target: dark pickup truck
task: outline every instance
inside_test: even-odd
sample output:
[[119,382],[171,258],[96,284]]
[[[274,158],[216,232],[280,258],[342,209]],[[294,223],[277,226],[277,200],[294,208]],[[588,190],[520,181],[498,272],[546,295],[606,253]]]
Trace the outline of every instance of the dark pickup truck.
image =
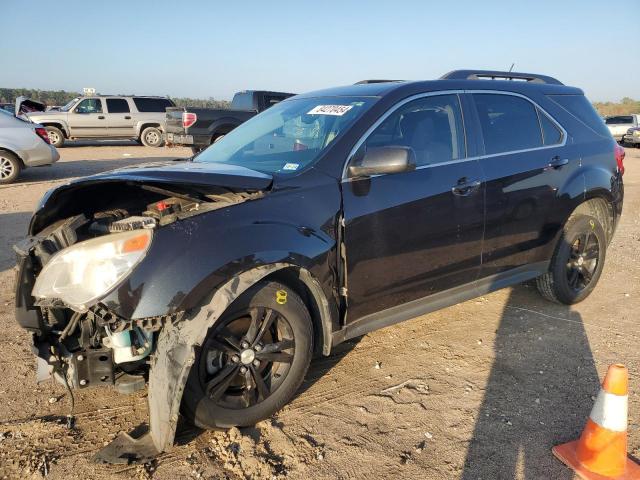
[[194,153],[198,153],[253,116],[283,100],[295,94],[289,93],[262,91],[242,91],[235,94],[229,109],[218,109],[183,107],[170,107],[166,109],[166,145],[181,145],[191,147]]

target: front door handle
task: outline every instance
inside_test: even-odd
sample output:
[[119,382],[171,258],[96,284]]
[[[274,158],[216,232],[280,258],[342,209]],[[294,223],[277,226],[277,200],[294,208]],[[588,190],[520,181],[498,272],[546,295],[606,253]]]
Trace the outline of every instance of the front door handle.
[[98,119],[102,120],[106,118],[105,117],[101,115],[97,117],[99,118]]
[[556,156],[552,157],[551,161],[548,163],[547,168],[550,168],[557,169],[569,163],[569,159],[567,158],[560,158],[562,157],[556,155]]
[[459,179],[456,185],[453,186],[451,190],[454,195],[461,196],[468,196],[476,192],[479,188],[481,184],[481,180],[468,180],[464,177]]
[[127,120],[132,118],[130,117],[132,116],[124,116],[124,119],[128,119]]

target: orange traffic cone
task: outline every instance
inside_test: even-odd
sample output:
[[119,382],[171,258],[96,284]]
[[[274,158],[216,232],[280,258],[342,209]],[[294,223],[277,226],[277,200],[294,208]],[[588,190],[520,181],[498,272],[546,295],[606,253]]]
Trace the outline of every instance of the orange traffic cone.
[[588,420],[579,440],[556,446],[552,449],[554,455],[577,473],[579,477],[588,480],[602,480],[606,479],[629,480],[640,480],[640,466],[630,460],[627,456],[627,431],[628,377],[628,372],[625,366],[620,364],[610,366]]

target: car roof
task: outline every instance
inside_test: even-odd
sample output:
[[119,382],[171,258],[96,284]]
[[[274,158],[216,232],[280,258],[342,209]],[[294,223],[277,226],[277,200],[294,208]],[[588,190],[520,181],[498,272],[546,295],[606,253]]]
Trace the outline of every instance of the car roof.
[[364,96],[383,97],[390,94],[405,93],[409,95],[421,93],[449,90],[482,90],[505,91],[524,94],[536,90],[546,94],[584,94],[581,89],[564,85],[550,77],[545,77],[557,83],[546,83],[542,81],[530,81],[475,79],[443,78],[435,80],[413,81],[401,81],[395,80],[387,81],[379,80],[358,82],[357,84],[320,90],[299,95],[295,98],[307,98],[329,96]]

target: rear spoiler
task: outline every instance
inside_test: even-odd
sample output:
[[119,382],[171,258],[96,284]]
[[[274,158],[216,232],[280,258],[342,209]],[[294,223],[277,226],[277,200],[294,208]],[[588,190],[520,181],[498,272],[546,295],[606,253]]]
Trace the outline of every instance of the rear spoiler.
[[24,96],[20,96],[16,98],[15,105],[15,117],[19,116],[23,114],[34,112],[42,112],[46,111],[46,106],[44,103],[30,99]]

